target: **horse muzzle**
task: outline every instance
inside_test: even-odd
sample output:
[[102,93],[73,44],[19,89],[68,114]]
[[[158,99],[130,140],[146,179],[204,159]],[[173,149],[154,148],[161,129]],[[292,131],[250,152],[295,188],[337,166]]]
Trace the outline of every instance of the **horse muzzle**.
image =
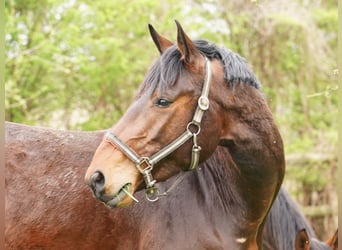
[[109,194],[106,191],[105,182],[106,184],[105,177],[100,171],[96,171],[90,178],[90,179],[89,183],[87,183],[90,187],[93,193],[93,196],[98,200],[102,202],[106,205],[112,208],[119,207],[128,207],[134,201],[138,202],[138,201],[133,195],[133,187],[132,183],[126,183],[119,189],[117,193],[113,194]]

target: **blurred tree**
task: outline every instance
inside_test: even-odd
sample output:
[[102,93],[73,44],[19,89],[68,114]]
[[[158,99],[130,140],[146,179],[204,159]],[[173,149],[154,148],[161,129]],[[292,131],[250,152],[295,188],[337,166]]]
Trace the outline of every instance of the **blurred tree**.
[[80,1],[72,0],[13,1],[6,1],[6,52],[7,56],[6,67],[6,120],[34,124],[46,125],[61,128],[97,129],[110,127],[122,114],[131,101],[135,90],[140,83],[151,62],[157,55],[157,51],[154,47],[148,34],[147,25],[150,21],[157,24],[160,31],[171,29],[167,26],[174,25],[173,21],[163,22],[157,21],[158,17],[168,20],[177,15],[179,8],[175,0],[165,3],[153,1],[134,1],[124,4],[120,1]]

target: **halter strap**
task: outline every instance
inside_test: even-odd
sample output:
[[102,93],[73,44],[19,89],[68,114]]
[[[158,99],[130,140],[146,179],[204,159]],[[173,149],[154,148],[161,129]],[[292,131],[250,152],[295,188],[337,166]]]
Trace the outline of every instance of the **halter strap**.
[[[140,157],[136,152],[123,142],[114,134],[108,131],[105,135],[105,139],[123,152],[136,166],[139,171],[143,176],[146,187],[146,198],[150,201],[154,201],[158,200],[159,196],[166,195],[184,178],[184,175],[177,179],[174,184],[168,190],[161,194],[159,193],[159,189],[153,185],[157,182],[153,179],[152,170],[155,164],[169,155],[181,146],[191,138],[193,138],[193,145],[192,149],[191,162],[187,170],[192,170],[196,168],[199,162],[201,148],[197,143],[197,137],[200,132],[201,121],[205,111],[209,109],[209,98],[208,100],[211,77],[211,68],[209,59],[205,56],[205,64],[206,74],[202,90],[201,96],[199,97],[197,107],[192,120],[188,124],[185,131],[180,136],[150,157]],[[194,126],[198,131],[192,131]],[[145,168],[141,167],[145,164]]]

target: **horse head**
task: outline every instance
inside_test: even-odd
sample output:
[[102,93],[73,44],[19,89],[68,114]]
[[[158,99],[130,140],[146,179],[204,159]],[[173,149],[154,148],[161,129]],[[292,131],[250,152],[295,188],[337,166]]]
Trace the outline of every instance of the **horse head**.
[[[208,97],[214,94],[210,83],[217,84],[223,81],[223,70],[218,62],[210,62],[196,47],[194,43],[183,30],[180,24],[176,21],[178,33],[175,45],[167,39],[158,34],[153,27],[149,25],[150,33],[160,53],[160,57],[158,61],[152,68],[141,87],[134,101],[120,120],[110,131],[111,135],[115,135],[114,139],[118,138],[133,155],[133,159],[127,156],[119,146],[109,138],[105,138],[97,150],[85,178],[87,183],[92,186],[95,196],[111,206],[128,206],[132,201],[132,197],[122,191],[127,191],[131,194],[143,187],[144,179],[150,178],[148,185],[153,186],[155,180],[163,181],[183,170],[187,170],[192,165],[195,157],[195,164],[202,162],[212,154],[219,143],[224,129],[224,124],[218,113],[217,103],[211,97],[210,106]],[[160,151],[164,152],[166,147],[170,151],[161,156],[151,158],[154,154]],[[178,144],[170,150],[170,145],[174,145],[174,143]],[[153,169],[153,177],[149,171]]]
[[135,200],[134,193],[145,188],[147,199],[151,201],[157,200],[160,194],[159,190],[154,183],[164,181],[182,171],[192,170],[211,156],[218,146],[231,147],[231,152],[236,164],[247,177],[243,181],[249,180],[255,172],[260,172],[262,177],[252,178],[250,185],[264,185],[259,191],[263,194],[257,199],[268,199],[259,207],[258,215],[266,213],[282,181],[284,164],[282,141],[266,103],[259,89],[259,82],[241,57],[225,49],[219,49],[214,45],[202,40],[192,41],[180,25],[176,20],[177,30],[177,40],[176,44],[158,34],[153,27],[149,25],[150,34],[160,54],[159,58],[145,78],[133,102],[118,123],[109,130],[95,153],[84,180],[91,188],[95,197],[110,207],[127,207]]
[[333,250],[337,250],[338,248],[338,229],[331,238],[325,242],[320,241],[315,238],[310,238],[308,234],[304,228],[297,233],[295,240],[295,250],[329,250],[329,249]]

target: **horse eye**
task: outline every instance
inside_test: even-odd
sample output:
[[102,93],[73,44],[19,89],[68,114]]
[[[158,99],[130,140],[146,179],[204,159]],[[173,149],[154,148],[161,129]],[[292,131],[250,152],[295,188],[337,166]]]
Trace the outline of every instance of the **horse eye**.
[[156,106],[162,108],[168,107],[172,102],[169,101],[165,99],[161,98],[159,99],[157,99],[154,104]]

